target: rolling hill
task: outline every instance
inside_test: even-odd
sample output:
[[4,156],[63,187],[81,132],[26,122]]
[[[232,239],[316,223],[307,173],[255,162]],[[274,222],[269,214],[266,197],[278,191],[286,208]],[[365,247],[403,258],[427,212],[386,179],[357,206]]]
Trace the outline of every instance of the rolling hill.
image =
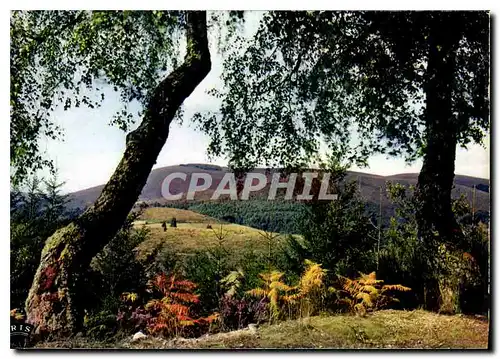
[[[143,260],[149,256],[157,249],[162,249],[164,244],[168,244],[169,251],[177,256],[187,256],[192,255],[197,251],[216,247],[218,243],[218,236],[224,239],[224,247],[231,255],[231,261],[237,263],[241,255],[246,249],[254,251],[263,252],[267,249],[267,242],[259,230],[251,227],[230,223],[222,222],[214,218],[191,211],[175,208],[151,207],[146,209],[134,223],[137,228],[147,228],[149,234],[146,240],[139,244],[135,250],[138,259]],[[177,227],[171,227],[169,222],[172,217],[177,218]],[[162,228],[162,221],[168,222],[166,230]]]
[[[164,179],[167,175],[176,172],[183,172],[189,174],[186,181],[176,179],[172,181],[170,189],[173,194],[187,191],[191,174],[197,172],[210,173],[213,181],[209,189],[196,195],[195,199],[201,201],[209,199],[226,172],[228,168],[205,164],[182,164],[177,166],[169,166],[156,169],[151,172],[140,196],[139,201],[162,204],[169,202],[161,196],[161,186]],[[418,173],[406,173],[389,176],[385,176],[349,171],[346,180],[358,182],[362,197],[369,203],[379,204],[379,187],[385,188],[386,182],[400,183],[406,185],[416,185],[418,178]],[[475,204],[476,210],[489,211],[490,205],[489,188],[490,184],[488,179],[477,178],[468,176],[459,175],[455,176],[455,185],[452,196],[456,198],[463,194],[472,202],[473,187],[476,186],[476,195]],[[69,206],[73,208],[85,208],[94,202],[102,191],[103,185],[102,185],[71,193]],[[384,194],[382,200],[383,212],[391,212],[391,204]],[[261,168],[256,170],[264,174],[266,170]]]

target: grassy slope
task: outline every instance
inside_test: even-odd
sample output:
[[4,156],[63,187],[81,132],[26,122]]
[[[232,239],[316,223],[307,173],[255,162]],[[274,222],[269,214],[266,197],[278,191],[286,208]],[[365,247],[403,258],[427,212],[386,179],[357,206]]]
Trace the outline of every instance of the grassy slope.
[[[227,251],[236,255],[246,248],[258,251],[267,251],[268,245],[260,230],[245,226],[227,223],[222,223],[216,219],[186,210],[171,208],[159,208],[147,208],[134,226],[139,227],[145,226],[150,232],[149,238],[137,247],[138,259],[145,258],[157,248],[164,246],[169,250],[181,255],[189,255],[195,251],[209,248],[217,245],[217,235],[222,231],[225,236],[224,247]],[[177,219],[177,228],[170,227],[170,221],[173,216]],[[163,231],[162,224],[165,220],[167,224],[167,230]],[[206,227],[211,224],[212,229]]]
[[216,220],[212,218],[192,211],[180,209],[163,207],[149,207],[151,208],[146,208],[139,218],[140,221],[144,221],[146,223],[160,223],[166,221],[168,225],[171,219],[175,217],[178,223],[188,222],[191,223],[216,223]]
[[42,347],[75,347],[149,349],[187,349],[210,348],[215,349],[240,348],[270,348],[359,349],[382,348],[392,349],[407,348],[466,349],[488,349],[488,320],[473,317],[441,315],[420,310],[406,311],[383,310],[369,315],[365,318],[345,315],[312,317],[307,319],[283,322],[275,325],[261,325],[256,335],[247,330],[216,334],[195,339],[170,339],[148,338],[131,344],[129,337],[125,340],[103,343],[99,343],[74,340],[66,342],[54,342],[41,344]]

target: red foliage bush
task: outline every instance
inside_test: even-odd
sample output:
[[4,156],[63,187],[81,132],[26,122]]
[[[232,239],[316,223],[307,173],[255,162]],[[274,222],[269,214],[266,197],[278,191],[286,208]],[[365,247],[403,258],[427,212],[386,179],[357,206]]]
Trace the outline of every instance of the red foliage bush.
[[184,336],[198,334],[209,329],[210,325],[219,318],[217,314],[202,318],[195,318],[192,313],[192,306],[199,303],[199,299],[198,295],[193,293],[196,287],[195,283],[185,280],[179,279],[174,275],[168,276],[163,273],[159,273],[148,284],[148,291],[154,296],[144,306],[134,306],[132,302],[136,301],[137,295],[128,293],[121,298],[126,302],[129,302],[128,310],[120,312],[117,319],[123,323],[130,322],[134,325],[135,329],[145,329],[149,334],[167,336]]

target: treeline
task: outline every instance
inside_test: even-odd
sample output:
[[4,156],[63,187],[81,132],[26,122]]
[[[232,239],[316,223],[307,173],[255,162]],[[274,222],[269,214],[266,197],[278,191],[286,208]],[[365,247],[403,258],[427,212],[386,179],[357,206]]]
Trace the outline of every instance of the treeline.
[[[239,224],[263,230],[286,234],[295,234],[300,233],[304,220],[307,215],[308,207],[306,204],[294,201],[271,201],[255,199],[253,200],[241,201],[195,202],[197,203],[181,202],[163,203],[157,202],[140,205],[143,207],[147,206],[158,207],[169,207],[189,210],[203,214],[220,220],[226,222]],[[368,216],[376,226],[380,225],[383,229],[387,229],[391,225],[391,220],[396,214],[399,204],[393,202],[391,206],[383,206],[381,215],[380,217],[379,203],[369,202],[361,198],[359,199],[363,204],[363,215]],[[474,211],[469,207],[470,211],[462,215],[464,221],[470,221],[474,216],[474,220],[489,224],[489,212],[483,211]],[[464,197],[460,200],[465,201]]]
[[306,209],[305,205],[297,202],[285,201],[252,200],[242,201],[231,201],[206,202],[178,202],[164,203],[156,202],[147,204],[141,203],[136,207],[166,207],[190,210],[196,212],[218,219],[225,222],[234,223],[252,227],[266,231],[278,232],[284,234],[295,234],[300,232],[300,224],[303,220]]
[[306,207],[302,204],[294,202],[255,200],[251,201],[243,201],[207,202],[197,204],[189,206],[190,210],[197,212],[222,220],[256,228],[267,231],[289,234],[299,233],[300,225],[304,217]]
[[67,210],[68,196],[62,195],[61,188],[64,184],[57,181],[57,175],[46,180],[42,180],[36,177],[32,178],[24,189],[12,188],[10,194],[10,247],[11,269],[10,281],[11,287],[11,308],[23,308],[33,277],[40,262],[41,251],[48,237],[53,234],[55,230],[67,224],[81,212],[80,210]]

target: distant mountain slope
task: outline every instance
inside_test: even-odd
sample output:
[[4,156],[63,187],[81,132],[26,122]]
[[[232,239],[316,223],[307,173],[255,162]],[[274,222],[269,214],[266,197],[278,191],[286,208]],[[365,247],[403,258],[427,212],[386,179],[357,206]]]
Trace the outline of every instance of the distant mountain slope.
[[[184,164],[176,166],[171,166],[159,168],[152,171],[140,196],[139,201],[166,203],[161,194],[161,186],[164,179],[168,174],[176,172],[183,172],[189,175],[195,172],[203,172],[212,174],[213,183],[210,188],[204,192],[197,194],[196,199],[203,200],[209,199],[226,172],[227,168],[206,164]],[[418,178],[418,173],[406,173],[389,176],[384,176],[350,171],[347,176],[347,180],[358,182],[363,198],[370,203],[379,203],[379,187],[385,188],[386,182],[400,183],[406,185],[416,185]],[[463,194],[472,201],[473,186],[476,185],[476,210],[489,211],[490,204],[489,193],[489,180],[467,176],[457,175],[455,179],[455,187],[453,191],[453,197],[458,197]],[[75,192],[70,194],[70,207],[84,208],[93,203],[102,191],[103,185]],[[172,181],[170,189],[172,193],[188,192],[189,176],[187,181],[176,180]],[[384,194],[382,204],[384,212],[391,211],[391,204]],[[264,173],[266,169],[257,169],[257,171]]]

